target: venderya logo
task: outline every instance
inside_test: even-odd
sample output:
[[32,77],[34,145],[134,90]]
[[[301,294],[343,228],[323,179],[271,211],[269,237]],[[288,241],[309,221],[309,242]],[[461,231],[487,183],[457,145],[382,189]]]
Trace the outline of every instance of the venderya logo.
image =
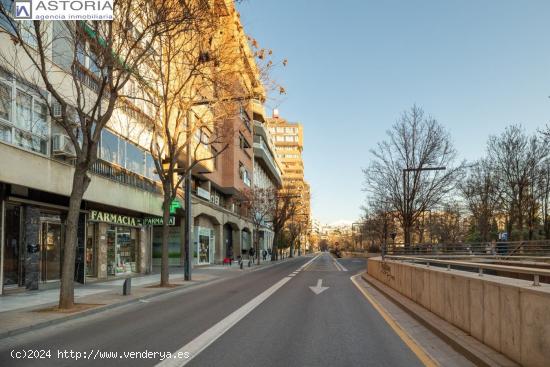
[[33,0],[15,0],[14,19],[51,20],[113,20],[113,0]]

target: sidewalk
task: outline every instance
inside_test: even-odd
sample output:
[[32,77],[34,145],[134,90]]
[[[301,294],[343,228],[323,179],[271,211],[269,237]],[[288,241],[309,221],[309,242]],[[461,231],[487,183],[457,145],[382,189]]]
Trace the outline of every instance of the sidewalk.
[[159,288],[160,274],[145,275],[132,278],[132,286],[131,295],[126,296],[122,295],[122,286],[125,279],[118,279],[75,286],[75,303],[81,304],[79,308],[67,313],[45,310],[57,306],[59,294],[59,288],[43,290],[21,292],[0,296],[0,338],[18,334],[29,330],[96,313],[132,303],[143,302],[150,298],[163,294],[180,291],[208,283],[237,277],[257,270],[264,269],[290,260],[286,259],[274,263],[266,262],[248,267],[246,262],[242,270],[237,266],[210,265],[193,268],[192,275],[192,281],[184,281],[183,268],[170,268],[170,282],[175,287],[167,288]]

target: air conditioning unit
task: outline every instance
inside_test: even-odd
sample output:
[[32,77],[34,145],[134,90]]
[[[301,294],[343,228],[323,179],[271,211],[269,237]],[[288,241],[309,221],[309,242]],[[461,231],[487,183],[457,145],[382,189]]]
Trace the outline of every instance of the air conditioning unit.
[[52,138],[52,154],[55,156],[63,156],[71,158],[75,158],[76,154],[75,149],[71,140],[69,136],[62,134],[54,134]]

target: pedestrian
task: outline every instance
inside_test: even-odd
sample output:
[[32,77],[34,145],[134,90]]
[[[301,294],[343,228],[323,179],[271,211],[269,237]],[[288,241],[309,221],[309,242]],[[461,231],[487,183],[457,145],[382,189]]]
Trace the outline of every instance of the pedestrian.
[[266,261],[267,257],[267,251],[264,249],[262,253],[263,257],[263,261]]
[[254,248],[250,248],[249,253],[249,257],[250,259],[254,259],[254,256],[255,252]]

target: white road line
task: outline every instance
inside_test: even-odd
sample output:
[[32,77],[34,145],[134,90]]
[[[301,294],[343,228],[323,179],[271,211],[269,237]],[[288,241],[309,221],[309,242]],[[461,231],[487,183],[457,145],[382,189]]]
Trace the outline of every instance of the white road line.
[[333,260],[335,264],[335,265],[339,271],[348,271],[347,268],[346,268],[342,265],[335,259],[333,259]]
[[348,270],[347,268],[342,265],[342,264],[337,261],[337,262],[341,268],[343,270],[341,271],[347,272]]
[[196,338],[178,350],[172,355],[182,355],[186,352],[190,354],[188,359],[167,359],[157,364],[156,367],[179,367],[184,366],[220,337],[263,302],[291,279],[290,277],[285,277],[262,293],[207,330]]

